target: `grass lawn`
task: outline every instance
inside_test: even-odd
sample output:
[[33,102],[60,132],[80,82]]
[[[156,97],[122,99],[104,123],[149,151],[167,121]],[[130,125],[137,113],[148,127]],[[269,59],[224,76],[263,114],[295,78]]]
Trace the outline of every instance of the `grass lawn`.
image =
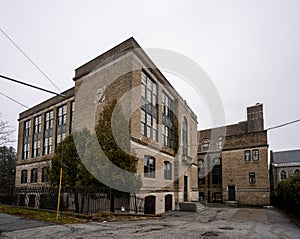
[[[34,209],[29,209],[23,208],[7,205],[0,205],[0,213],[5,213],[14,215],[30,219],[39,220],[54,223],[56,223],[56,213],[54,212],[45,211]],[[59,224],[63,224],[82,223],[86,221],[86,220],[78,218],[76,218],[71,215],[61,214],[59,219],[57,223]]]

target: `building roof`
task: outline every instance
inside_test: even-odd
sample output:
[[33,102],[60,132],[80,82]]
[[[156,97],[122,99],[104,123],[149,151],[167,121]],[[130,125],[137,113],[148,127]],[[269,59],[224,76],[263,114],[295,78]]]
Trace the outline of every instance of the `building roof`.
[[272,155],[272,163],[275,164],[285,164],[300,163],[300,150],[289,150],[291,151],[287,151],[273,152]]

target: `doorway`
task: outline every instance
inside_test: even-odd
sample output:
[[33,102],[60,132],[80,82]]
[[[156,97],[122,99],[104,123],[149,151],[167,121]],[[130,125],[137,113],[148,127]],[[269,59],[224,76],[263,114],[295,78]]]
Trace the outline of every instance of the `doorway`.
[[172,209],[172,195],[169,194],[165,196],[165,211],[171,211]]
[[185,202],[188,201],[188,176],[184,176],[184,200]]
[[144,209],[144,213],[147,214],[155,214],[155,203],[156,197],[154,196],[147,196],[146,198],[145,196]]
[[231,201],[235,201],[236,199],[236,195],[235,186],[233,185],[229,186],[228,187],[228,200]]

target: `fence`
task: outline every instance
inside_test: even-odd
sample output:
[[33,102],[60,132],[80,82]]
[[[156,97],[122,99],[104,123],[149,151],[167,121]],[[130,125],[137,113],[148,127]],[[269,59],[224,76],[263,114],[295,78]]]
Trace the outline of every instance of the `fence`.
[[[144,213],[144,199],[138,197],[134,194],[119,192],[106,187],[92,187],[68,187],[62,188],[61,194],[60,211],[63,212],[74,212],[88,215],[100,212],[115,212],[138,213]],[[58,198],[58,188],[54,187],[25,187],[21,188],[0,188],[0,203],[34,208],[56,210]]]

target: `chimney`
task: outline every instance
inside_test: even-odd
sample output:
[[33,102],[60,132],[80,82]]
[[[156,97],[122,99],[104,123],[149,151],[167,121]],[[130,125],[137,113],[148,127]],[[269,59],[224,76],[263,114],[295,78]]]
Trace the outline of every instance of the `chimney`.
[[256,105],[248,107],[247,110],[247,132],[250,133],[262,131],[264,130],[264,126],[263,111],[263,104],[257,103]]

